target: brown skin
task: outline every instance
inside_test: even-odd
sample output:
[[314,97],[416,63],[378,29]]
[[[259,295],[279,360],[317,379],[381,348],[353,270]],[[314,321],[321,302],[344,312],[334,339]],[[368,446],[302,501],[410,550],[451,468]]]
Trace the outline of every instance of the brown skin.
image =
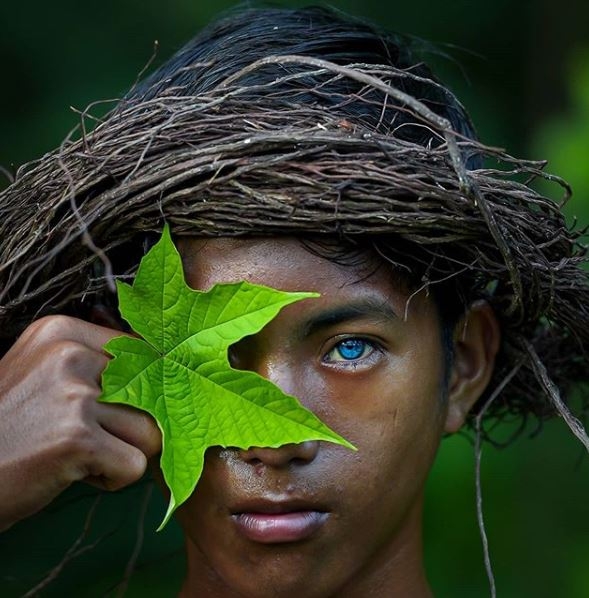
[[[291,305],[259,333],[240,342],[230,351],[235,367],[255,370],[295,396],[359,449],[355,452],[329,443],[310,442],[273,449],[209,449],[203,476],[193,496],[176,512],[186,535],[189,571],[181,596],[246,597],[402,596],[412,598],[431,596],[422,566],[421,519],[424,483],[444,431],[455,432],[489,380],[499,340],[498,325],[488,305],[475,304],[457,328],[455,360],[447,393],[442,392],[443,363],[438,320],[434,306],[422,293],[412,298],[404,321],[407,298],[383,267],[370,276],[351,267],[342,267],[308,253],[297,241],[287,239],[235,241],[222,239],[207,241],[181,241],[188,281],[194,288],[205,289],[216,283],[246,279],[286,290],[317,290],[322,297]],[[100,347],[119,331],[64,317],[50,317],[32,324],[0,362],[0,420],[12,424],[0,433],[0,530],[39,510],[74,481],[83,480],[113,490],[132,483],[143,474],[148,459],[159,452],[161,445],[158,429],[147,414],[120,406],[98,404],[99,377],[108,360]],[[232,515],[248,502],[270,497],[292,500],[328,513],[325,523],[303,541],[264,544],[247,538],[237,530]],[[350,360],[337,351],[343,339],[353,336],[365,344],[361,357]],[[325,316],[352,304],[362,312],[329,322]],[[392,316],[379,306],[388,305],[397,314]]]
[[[489,307],[483,304],[476,305],[457,329],[456,357],[446,394],[443,388],[443,357],[437,313],[432,301],[421,293],[411,299],[404,319],[408,295],[397,286],[384,266],[370,276],[351,267],[340,266],[307,252],[295,239],[243,240],[218,239],[209,241],[185,240],[180,243],[188,282],[195,289],[209,289],[214,283],[246,280],[290,291],[319,291],[322,297],[290,305],[259,333],[236,344],[231,353],[235,367],[256,371],[293,395],[358,448],[357,453],[330,443],[312,442],[273,449],[212,449],[207,452],[203,475],[194,494],[176,513],[186,535],[189,571],[181,596],[247,597],[252,598],[401,596],[411,598],[432,596],[422,567],[421,518],[424,485],[443,433],[456,431],[488,382],[499,341],[498,325]],[[327,522],[303,541],[265,544],[243,537],[232,518],[246,504],[270,498],[301,501],[308,508],[329,512]],[[347,360],[337,351],[343,338],[360,338],[366,347],[359,359]],[[333,323],[324,317],[352,306],[358,310]],[[391,317],[379,305],[388,305],[398,315]]]
[[0,436],[0,530],[6,529],[19,520],[37,512],[75,481],[84,480],[104,489],[115,490],[135,482],[144,474],[148,458],[161,450],[161,437],[156,425],[148,415],[129,408],[98,403],[100,375],[108,360],[101,348],[105,342],[121,332],[63,316],[42,318],[30,325],[0,362],[0,422],[11,422],[3,427]]

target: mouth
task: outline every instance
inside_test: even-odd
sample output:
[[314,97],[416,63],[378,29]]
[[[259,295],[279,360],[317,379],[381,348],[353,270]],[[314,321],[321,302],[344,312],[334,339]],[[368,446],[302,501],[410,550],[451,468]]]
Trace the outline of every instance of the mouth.
[[257,501],[243,506],[232,512],[232,519],[239,533],[252,541],[265,544],[269,544],[295,542],[307,539],[320,530],[329,519],[330,513],[327,511],[307,503],[292,501],[277,502],[271,501]]

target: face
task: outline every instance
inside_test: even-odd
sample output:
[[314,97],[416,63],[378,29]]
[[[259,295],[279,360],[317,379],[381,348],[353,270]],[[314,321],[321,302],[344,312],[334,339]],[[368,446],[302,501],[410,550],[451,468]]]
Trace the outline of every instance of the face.
[[266,597],[364,596],[390,585],[392,578],[421,574],[420,536],[421,502],[423,486],[443,432],[446,411],[442,386],[444,375],[439,323],[433,302],[420,294],[409,299],[385,266],[369,272],[350,266],[341,266],[310,253],[295,239],[213,240],[183,240],[179,243],[189,285],[196,289],[206,290],[216,283],[245,280],[289,291],[318,291],[322,296],[288,306],[259,333],[233,346],[230,353],[234,367],[255,371],[296,397],[328,425],[358,448],[357,452],[330,443],[310,442],[273,449],[253,448],[246,450],[212,448],[207,452],[203,474],[194,494],[177,512],[187,539],[190,590],[194,595]]

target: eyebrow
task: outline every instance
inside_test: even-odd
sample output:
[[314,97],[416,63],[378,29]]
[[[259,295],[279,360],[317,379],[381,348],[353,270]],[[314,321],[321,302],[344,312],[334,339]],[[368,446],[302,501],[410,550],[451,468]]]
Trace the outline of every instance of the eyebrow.
[[387,302],[371,298],[367,298],[358,300],[321,311],[312,315],[303,323],[300,329],[300,333],[302,337],[307,337],[316,333],[321,330],[346,322],[361,319],[369,319],[375,321],[385,320],[391,322],[400,322],[399,316]]

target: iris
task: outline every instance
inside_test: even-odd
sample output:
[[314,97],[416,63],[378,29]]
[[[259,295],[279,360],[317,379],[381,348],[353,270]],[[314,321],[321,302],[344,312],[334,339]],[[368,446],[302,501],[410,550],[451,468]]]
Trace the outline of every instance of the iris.
[[362,357],[370,346],[365,340],[357,338],[349,338],[338,343],[334,349],[337,354],[342,358],[346,360],[354,360]]

